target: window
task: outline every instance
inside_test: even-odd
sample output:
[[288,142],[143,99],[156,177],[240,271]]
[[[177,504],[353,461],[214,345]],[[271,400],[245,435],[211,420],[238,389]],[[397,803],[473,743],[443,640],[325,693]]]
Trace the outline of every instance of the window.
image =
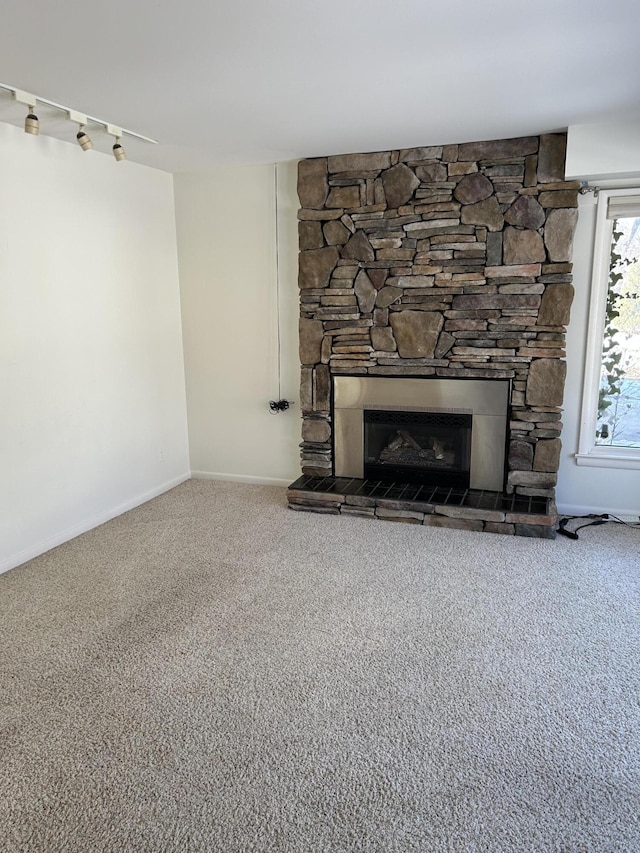
[[598,199],[587,358],[579,450],[576,458],[577,464],[616,467],[640,468],[640,189],[601,190]]

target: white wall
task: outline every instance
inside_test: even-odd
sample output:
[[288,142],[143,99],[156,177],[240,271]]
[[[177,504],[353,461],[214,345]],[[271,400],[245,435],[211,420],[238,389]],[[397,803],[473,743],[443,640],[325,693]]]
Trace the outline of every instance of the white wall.
[[594,180],[637,178],[640,172],[640,120],[620,122],[610,122],[605,125],[582,125],[569,127],[568,132],[566,167],[565,173],[567,180],[579,179]]
[[32,138],[16,127],[0,125],[0,570],[10,568],[162,491],[189,475],[172,175],[126,162],[118,164],[110,157],[43,136]]
[[[573,268],[575,295],[567,337],[567,376],[565,390],[562,440],[563,446],[561,463],[558,477],[557,500],[560,511],[567,513],[607,512],[638,516],[640,512],[640,476],[637,470],[578,466],[574,458],[578,445],[587,336],[595,225],[595,201],[592,193],[580,198],[579,217],[574,241]],[[608,152],[604,160],[605,153],[598,142],[607,138],[606,128],[591,127],[589,133],[573,132],[582,128],[569,128],[567,155],[567,177],[578,176],[597,183],[599,175],[605,170],[611,180],[618,181],[624,176],[628,185],[629,169],[636,168],[636,185],[640,185],[640,151],[636,148],[635,159],[628,157],[625,140],[618,148],[615,136],[608,135]]]
[[[286,484],[299,476],[300,411],[299,406],[299,362],[297,340],[298,295],[297,286],[297,228],[296,163],[278,166],[278,198],[279,276],[276,267],[275,167],[270,165],[229,167],[175,176],[176,212],[183,323],[191,467],[194,476]],[[290,411],[272,416],[267,403],[280,395],[296,402]],[[278,383],[278,312],[280,317],[281,392]]]

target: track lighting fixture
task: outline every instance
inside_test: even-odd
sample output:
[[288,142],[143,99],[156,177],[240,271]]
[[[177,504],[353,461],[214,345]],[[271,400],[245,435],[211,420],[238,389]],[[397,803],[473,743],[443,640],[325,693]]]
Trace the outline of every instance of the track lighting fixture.
[[93,143],[88,135],[85,130],[85,125],[81,123],[79,126],[79,131],[76,136],[78,143],[84,152],[85,151],[89,150],[93,147]]
[[118,161],[126,160],[126,153],[124,148],[121,144],[121,139],[123,132],[121,128],[107,123],[106,127],[107,133],[115,137],[115,142],[112,148],[114,157]]
[[69,120],[77,123],[79,127],[78,133],[76,135],[77,141],[83,151],[90,150],[93,146],[93,142],[86,132],[85,127],[88,120],[87,116],[72,110],[67,111],[67,117]]
[[34,135],[39,135],[39,121],[35,111],[37,97],[30,93],[16,89],[10,89],[10,90],[15,101],[28,107],[28,112],[24,124],[24,128],[25,132]]
[[126,153],[121,141],[123,135],[145,142],[157,144],[157,140],[142,135],[138,133],[115,126],[101,119],[79,113],[60,104],[5,84],[0,82],[0,91],[8,92],[16,102],[23,104],[28,108],[28,113],[25,119],[24,128],[26,132],[32,135],[38,135],[40,130],[38,117],[35,112],[38,103],[43,104],[48,108],[65,113],[69,120],[78,124],[79,129],[76,135],[77,142],[84,151],[90,150],[93,146],[93,142],[85,130],[87,124],[96,125],[108,134],[116,138],[112,148],[114,157],[117,161],[126,160]]

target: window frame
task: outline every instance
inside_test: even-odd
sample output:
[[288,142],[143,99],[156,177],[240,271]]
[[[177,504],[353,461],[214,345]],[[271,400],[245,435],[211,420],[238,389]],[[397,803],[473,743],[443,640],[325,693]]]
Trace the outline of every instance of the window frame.
[[578,448],[575,458],[577,464],[586,466],[634,469],[640,469],[640,448],[619,447],[595,444],[603,340],[606,320],[606,305],[609,283],[609,267],[614,219],[607,219],[608,199],[623,196],[638,195],[640,188],[635,186],[622,189],[599,189],[597,201],[592,274],[582,404]]

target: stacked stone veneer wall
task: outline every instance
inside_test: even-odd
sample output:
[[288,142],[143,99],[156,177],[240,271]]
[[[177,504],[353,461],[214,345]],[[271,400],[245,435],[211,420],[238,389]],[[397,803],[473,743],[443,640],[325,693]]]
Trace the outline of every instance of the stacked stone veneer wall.
[[307,475],[332,474],[331,374],[362,374],[396,376],[510,378],[512,382],[507,491],[553,497],[560,455],[561,409],[565,377],[565,330],[573,297],[571,254],[577,215],[577,183],[564,182],[565,134],[549,134],[541,136],[309,159],[299,162],[299,248],[301,403],[303,418],[302,468]]

